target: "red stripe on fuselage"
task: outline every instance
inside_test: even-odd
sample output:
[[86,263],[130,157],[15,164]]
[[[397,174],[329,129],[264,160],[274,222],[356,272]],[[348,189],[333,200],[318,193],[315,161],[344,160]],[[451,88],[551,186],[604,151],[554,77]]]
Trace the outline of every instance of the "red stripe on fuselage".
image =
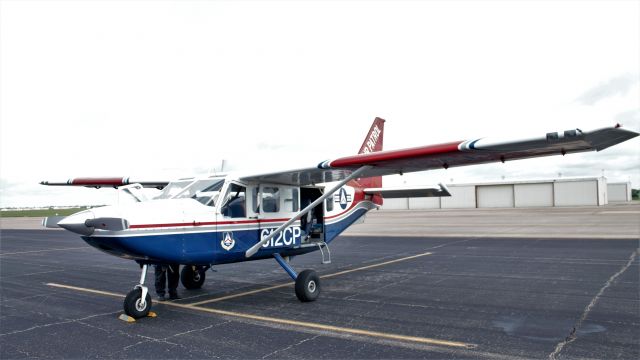
[[285,218],[283,219],[271,219],[249,220],[226,221],[216,222],[196,222],[178,223],[156,224],[141,224],[131,225],[128,227],[132,229],[153,228],[176,227],[197,226],[225,225],[236,224],[255,224],[262,223],[281,222],[285,222],[290,219]]
[[335,160],[331,161],[329,165],[334,168],[339,167],[359,166],[403,159],[407,159],[425,156],[435,155],[455,152],[459,152],[458,147],[462,142],[462,141],[448,143],[398,150],[375,152],[340,158]]
[[[254,219],[250,220],[223,221],[217,222],[198,222],[178,223],[156,224],[138,224],[129,226],[130,229],[167,228],[165,227],[186,227],[190,226],[194,227],[199,226],[225,225],[244,224],[257,224],[262,223],[285,222],[289,220],[289,218],[280,218],[276,219],[262,219],[258,220]],[[350,211],[359,203],[364,200],[364,193],[357,183],[352,183],[348,184],[355,188],[354,199],[349,207],[342,212],[338,214],[327,217],[325,215],[324,219],[332,219],[340,216]],[[333,200],[333,195],[329,198]]]

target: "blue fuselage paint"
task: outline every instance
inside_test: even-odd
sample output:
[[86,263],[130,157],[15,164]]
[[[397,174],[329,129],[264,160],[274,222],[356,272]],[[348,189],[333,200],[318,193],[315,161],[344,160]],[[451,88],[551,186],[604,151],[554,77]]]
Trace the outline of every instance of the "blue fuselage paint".
[[[257,228],[230,231],[228,230],[216,230],[197,232],[175,232],[163,234],[145,235],[130,234],[118,236],[105,236],[95,235],[82,237],[85,242],[111,255],[133,260],[144,263],[175,263],[193,265],[212,265],[270,258],[276,253],[286,256],[299,255],[319,250],[318,246],[301,246],[302,237],[292,229],[283,235],[281,240],[262,248],[253,256],[249,258],[245,257],[245,251],[260,240],[262,230]],[[330,242],[367,212],[367,208],[357,207],[350,214],[338,221],[325,225],[325,243]]]

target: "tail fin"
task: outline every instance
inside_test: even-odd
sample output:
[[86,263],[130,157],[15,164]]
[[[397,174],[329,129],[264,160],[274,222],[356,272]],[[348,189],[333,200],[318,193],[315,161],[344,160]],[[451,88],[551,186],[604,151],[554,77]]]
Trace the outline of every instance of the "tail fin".
[[[382,151],[383,147],[383,133],[385,120],[381,118],[376,117],[358,153],[359,154],[364,154],[372,152]],[[365,188],[382,188],[382,179],[381,175],[376,177],[359,179],[358,183]]]
[[380,151],[383,149],[383,136],[384,124],[385,120],[378,117],[376,117],[358,153],[359,154]]

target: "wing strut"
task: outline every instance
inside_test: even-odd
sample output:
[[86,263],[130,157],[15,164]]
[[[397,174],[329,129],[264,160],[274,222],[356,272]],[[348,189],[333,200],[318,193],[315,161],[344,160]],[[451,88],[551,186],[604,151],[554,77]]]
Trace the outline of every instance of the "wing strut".
[[306,214],[327,198],[333,195],[338,190],[348,182],[357,177],[363,172],[373,167],[372,166],[366,165],[357,169],[331,189],[329,191],[325,191],[324,194],[298,213],[259,242],[254,245],[246,251],[245,256],[247,258],[251,257],[259,250],[261,246],[269,241],[301,217]]

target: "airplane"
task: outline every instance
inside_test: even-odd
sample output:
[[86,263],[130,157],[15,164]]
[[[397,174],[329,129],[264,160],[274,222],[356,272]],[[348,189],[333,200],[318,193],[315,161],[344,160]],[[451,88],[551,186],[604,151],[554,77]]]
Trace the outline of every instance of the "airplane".
[[[370,210],[381,207],[384,198],[451,196],[445,185],[424,186],[382,187],[382,176],[452,167],[589,151],[599,151],[638,136],[636,132],[624,129],[620,125],[589,131],[573,129],[522,140],[506,140],[483,138],[387,151],[383,151],[384,119],[375,118],[357,154],[324,161],[306,168],[255,174],[221,174],[212,176],[174,180],[146,181],[124,177],[110,178],[77,178],[62,182],[42,181],[43,185],[56,186],[117,187],[135,201],[123,204],[93,208],[64,217],[45,218],[42,223],[48,227],[60,227],[80,235],[86,243],[108,254],[135,261],[142,268],[139,282],[127,295],[124,301],[124,313],[134,318],[146,317],[153,305],[145,281],[148,265],[175,264],[185,265],[179,276],[185,289],[200,289],[205,281],[205,272],[214,265],[273,258],[295,282],[295,293],[300,302],[316,301],[321,291],[319,277],[315,271],[308,269],[297,273],[288,262],[293,257],[320,250],[323,263],[331,262],[329,244]],[[157,196],[148,199],[142,188],[156,188],[161,190]]]

